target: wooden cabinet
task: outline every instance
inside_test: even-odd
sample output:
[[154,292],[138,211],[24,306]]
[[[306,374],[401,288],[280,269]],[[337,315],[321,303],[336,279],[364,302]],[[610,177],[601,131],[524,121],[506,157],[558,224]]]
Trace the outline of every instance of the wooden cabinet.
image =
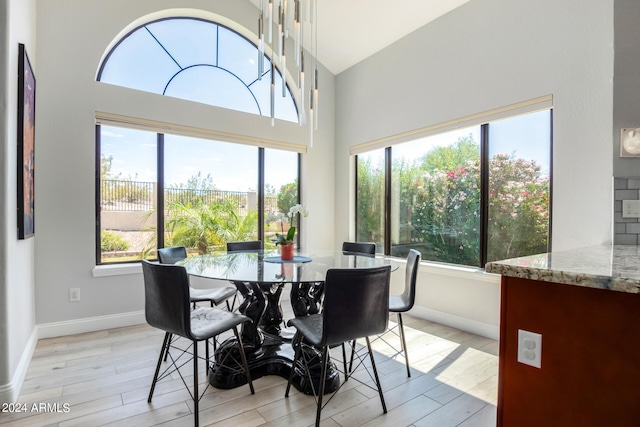
[[[545,426],[620,427],[640,426],[640,294],[629,293],[513,277],[502,276],[498,409],[498,426],[509,427]],[[518,329],[542,334],[541,369],[536,368],[517,362]]]

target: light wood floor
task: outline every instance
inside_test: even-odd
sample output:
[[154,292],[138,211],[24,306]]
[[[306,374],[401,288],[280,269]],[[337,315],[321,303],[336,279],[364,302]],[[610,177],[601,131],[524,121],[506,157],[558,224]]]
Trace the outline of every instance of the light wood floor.
[[[70,336],[39,340],[18,400],[27,413],[0,413],[0,424],[8,426],[156,426],[192,426],[193,422],[190,397],[179,377],[169,378],[158,384],[151,404],[147,403],[147,396],[164,333],[145,325],[141,325]],[[376,392],[354,381],[348,381],[322,413],[324,426],[382,426],[487,427],[496,425],[498,345],[495,341],[406,315],[404,320],[409,342],[412,376],[407,378],[403,360],[390,358],[391,349],[379,340],[373,343],[388,411],[385,415]],[[251,395],[247,386],[222,391],[209,386],[200,402],[200,426],[278,426],[295,427],[312,425],[315,418],[315,400],[293,389],[289,398],[284,398],[286,380],[277,376],[267,376],[254,381],[256,395]],[[202,389],[207,385],[202,362]],[[33,411],[34,402],[41,412]],[[190,384],[191,376],[185,379]]]

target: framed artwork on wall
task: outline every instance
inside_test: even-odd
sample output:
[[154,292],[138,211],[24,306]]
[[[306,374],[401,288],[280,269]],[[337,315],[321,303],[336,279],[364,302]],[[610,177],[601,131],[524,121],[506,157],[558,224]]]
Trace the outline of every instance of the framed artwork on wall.
[[18,234],[18,239],[25,239],[33,236],[35,232],[34,223],[34,163],[36,80],[24,45],[19,43],[18,74],[18,101],[17,124],[17,178],[18,186],[17,190]]

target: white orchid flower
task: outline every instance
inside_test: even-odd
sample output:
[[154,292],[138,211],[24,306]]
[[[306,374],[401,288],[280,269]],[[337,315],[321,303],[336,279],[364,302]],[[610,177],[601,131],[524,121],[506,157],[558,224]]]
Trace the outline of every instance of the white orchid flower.
[[297,204],[293,206],[292,206],[287,214],[289,218],[293,217],[295,215],[299,214],[303,216],[303,217],[307,217],[308,216],[308,212],[301,204]]
[[265,220],[266,223],[271,223],[277,221],[277,214],[271,211],[266,215]]

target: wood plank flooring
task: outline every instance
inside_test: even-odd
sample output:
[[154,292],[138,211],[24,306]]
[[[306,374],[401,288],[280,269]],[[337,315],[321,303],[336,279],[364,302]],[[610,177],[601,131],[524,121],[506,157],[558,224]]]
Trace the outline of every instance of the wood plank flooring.
[[[146,325],[135,326],[49,339],[39,341],[18,401],[27,412],[0,413],[0,423],[4,426],[60,426],[193,426],[191,397],[177,374],[158,383],[152,402],[147,404],[147,397],[164,333]],[[405,315],[405,328],[409,342],[412,376],[407,378],[403,358],[393,359],[394,351],[380,339],[373,343],[388,411],[384,414],[376,391],[354,381],[348,381],[322,413],[322,427],[340,426],[483,427],[496,426],[498,342],[421,319]],[[315,402],[312,396],[304,395],[293,388],[289,398],[284,398],[286,380],[277,376],[267,376],[254,381],[255,395],[250,394],[248,385],[227,391],[208,387],[200,402],[200,426],[241,427],[265,426],[302,427],[313,425],[315,418]],[[201,390],[207,385],[204,366],[201,362]],[[193,370],[187,364],[184,368],[186,383],[191,384],[192,378],[187,374]],[[396,343],[398,338],[386,333],[389,342]]]

